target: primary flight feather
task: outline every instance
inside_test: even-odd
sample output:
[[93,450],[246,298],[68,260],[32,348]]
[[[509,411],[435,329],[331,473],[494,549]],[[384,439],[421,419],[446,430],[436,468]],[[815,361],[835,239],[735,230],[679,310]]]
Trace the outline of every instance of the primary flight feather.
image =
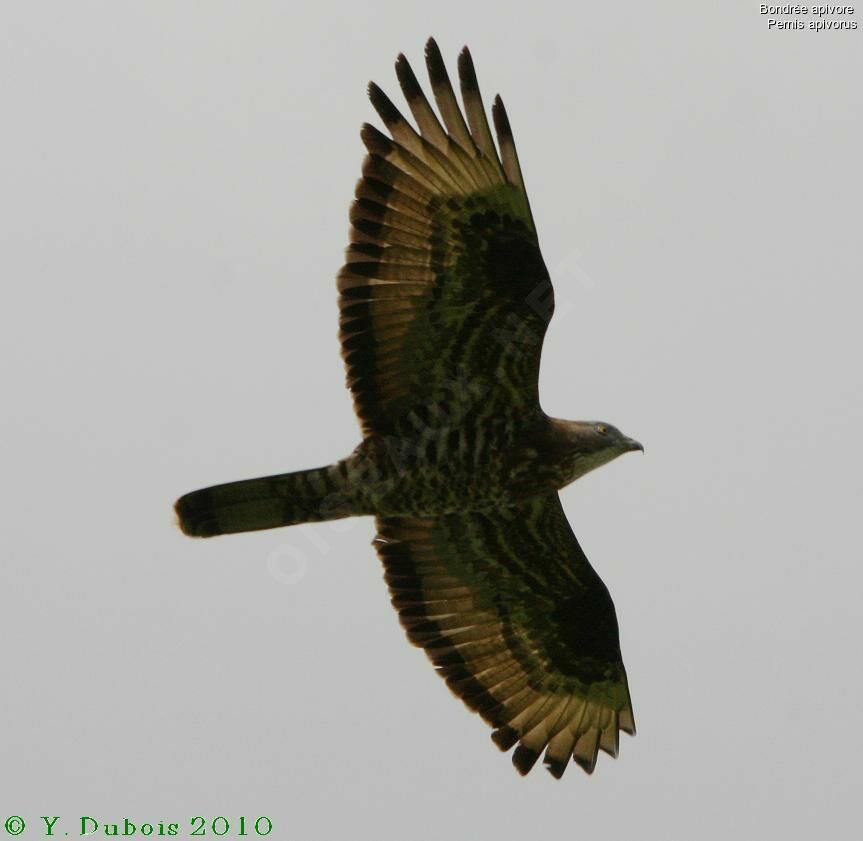
[[378,550],[395,607],[410,640],[424,650],[452,691],[494,728],[492,739],[525,775],[544,752],[544,765],[559,778],[571,759],[592,773],[600,749],[616,757],[620,730],[633,734],[635,727],[612,598],[577,543],[556,492],[585,473],[642,446],[607,423],[566,421],[548,417],[539,405],[538,378],[542,342],[554,305],[552,286],[541,255],[509,122],[500,96],[492,104],[496,149],[468,48],[459,55],[460,107],[436,43],[429,39],[425,57],[437,115],[403,54],[396,61],[396,72],[416,129],[376,85],[369,85],[370,99],[390,135],[364,124],[361,135],[368,152],[350,212],[351,240],[338,280],[341,346],[364,440],[351,455],[331,466],[210,487],[181,496],[175,507],[184,533],[204,537],[358,515],[376,516]]

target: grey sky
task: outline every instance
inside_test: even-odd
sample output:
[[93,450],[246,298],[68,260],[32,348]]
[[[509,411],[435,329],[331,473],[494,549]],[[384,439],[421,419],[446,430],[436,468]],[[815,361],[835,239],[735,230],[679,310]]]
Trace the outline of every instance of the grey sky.
[[[756,2],[555,3],[311,5],[300,15],[283,2],[79,3],[12,4],[0,29],[3,135],[0,165],[0,263],[6,302],[0,315],[4,410],[0,415],[4,679],[0,772],[4,815],[59,815],[73,833],[78,816],[187,823],[192,815],[270,816],[279,839],[524,838],[529,832],[596,839],[853,838],[859,792],[861,421],[861,187],[863,32],[770,32]],[[576,534],[615,598],[639,733],[587,778],[574,766],[558,784],[539,768],[523,781],[400,630],[372,548],[370,518],[196,542],[180,536],[170,506],[178,494],[211,483],[324,464],[344,455],[360,441],[338,352],[335,276],[347,238],[347,210],[363,156],[358,126],[374,116],[364,89],[372,77],[398,100],[392,62],[404,50],[420,74],[423,42],[435,34],[452,71],[461,45],[470,44],[487,105],[499,90],[507,104],[558,307],[544,348],[541,395],[550,415],[607,419],[645,443],[645,457],[629,456],[583,479],[562,495]]]

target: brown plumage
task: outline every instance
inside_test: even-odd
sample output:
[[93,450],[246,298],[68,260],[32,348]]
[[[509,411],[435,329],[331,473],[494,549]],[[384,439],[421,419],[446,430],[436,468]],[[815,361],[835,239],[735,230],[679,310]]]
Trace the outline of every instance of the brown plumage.
[[462,112],[435,41],[428,41],[425,58],[439,120],[404,55],[397,57],[396,72],[416,129],[377,85],[369,85],[369,96],[390,136],[366,124],[360,134],[368,152],[350,212],[351,240],[338,281],[342,351],[364,440],[351,456],[329,467],[223,485],[185,495],[175,506],[185,533],[206,536],[367,513],[377,517],[377,547],[394,604],[410,641],[422,647],[451,690],[492,726],[495,745],[513,752],[514,767],[525,775],[543,755],[547,770],[559,778],[572,760],[591,773],[600,749],[616,757],[620,730],[634,734],[634,722],[612,599],[584,555],[566,519],[556,491],[573,480],[640,445],[605,423],[552,420],[539,408],[538,379],[542,341],[555,304],[551,284],[539,248],[510,125],[499,96],[492,109],[497,146],[486,116],[473,62],[466,47],[458,61]]

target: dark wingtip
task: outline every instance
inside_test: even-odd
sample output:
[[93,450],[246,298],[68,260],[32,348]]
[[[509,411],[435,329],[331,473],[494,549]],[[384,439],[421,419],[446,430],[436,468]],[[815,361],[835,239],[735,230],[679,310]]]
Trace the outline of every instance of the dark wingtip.
[[442,55],[437,43],[434,38],[429,38],[426,44],[425,52],[426,62],[431,82],[434,87],[448,83],[449,79],[443,60]]
[[512,134],[511,128],[504,104],[500,95],[498,93],[495,97],[492,107],[492,114],[496,130],[499,135],[511,138]]
[[384,95],[382,89],[373,81],[369,81],[367,87],[367,94],[369,98],[374,105],[376,99],[386,95]]
[[370,82],[368,86],[368,96],[373,106],[385,124],[389,125],[400,120],[401,116],[398,110],[389,98],[379,86],[375,82]]
[[393,148],[393,142],[375,127],[368,123],[364,123],[361,128],[360,134],[363,142],[369,152],[385,157]]
[[512,760],[513,764],[519,773],[523,776],[527,774],[533,767],[539,757],[539,753],[532,750],[520,744],[513,753]]
[[628,707],[619,714],[619,729],[631,736],[636,736],[636,728],[633,713],[631,707]]
[[577,755],[574,756],[574,760],[588,775],[592,775],[595,769],[597,758],[595,752],[592,758],[581,758]]
[[518,740],[518,735],[516,731],[506,726],[503,726],[493,732],[491,737],[496,746],[502,751],[508,751]]
[[395,65],[396,73],[404,95],[409,102],[414,99],[422,95],[422,90],[411,66],[403,53],[398,56]]
[[568,765],[568,761],[563,759],[563,761],[551,758],[547,756],[544,760],[544,766],[549,773],[556,779],[561,779]]
[[472,92],[479,92],[478,82],[472,58],[469,50],[466,45],[458,56],[458,69],[460,80],[465,87]]

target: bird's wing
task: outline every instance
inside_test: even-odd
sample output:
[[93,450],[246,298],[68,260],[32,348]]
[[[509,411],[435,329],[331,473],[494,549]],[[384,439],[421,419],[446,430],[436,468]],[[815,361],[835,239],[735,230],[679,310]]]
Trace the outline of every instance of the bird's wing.
[[366,124],[361,134],[368,151],[350,214],[351,240],[339,278],[340,340],[357,413],[366,433],[390,433],[413,412],[447,406],[450,402],[493,404],[527,410],[538,407],[538,372],[542,340],[553,309],[553,291],[540,252],[506,112],[498,96],[492,110],[501,155],[495,150],[470,55],[465,47],[458,64],[465,118],[458,105],[437,45],[430,39],[425,51],[431,85],[444,124],[438,120],[404,56],[399,56],[395,70],[419,131],[415,130],[376,85],[369,85],[370,99],[393,138]]
[[422,647],[454,693],[495,728],[492,738],[503,751],[518,743],[512,761],[522,775],[528,772],[545,749],[545,766],[559,779],[571,757],[590,774],[594,768],[599,748],[616,757],[620,730],[634,734],[634,722],[626,676],[620,653],[616,615],[609,593],[581,550],[555,493],[515,507],[491,512],[450,515],[434,519],[379,518],[377,545],[393,600],[411,642]]

